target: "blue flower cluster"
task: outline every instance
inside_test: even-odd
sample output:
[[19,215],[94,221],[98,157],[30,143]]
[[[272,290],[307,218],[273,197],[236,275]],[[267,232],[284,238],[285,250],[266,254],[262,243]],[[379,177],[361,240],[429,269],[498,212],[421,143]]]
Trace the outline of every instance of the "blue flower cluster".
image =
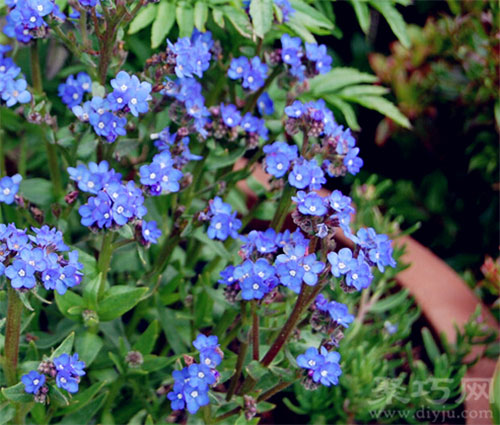
[[3,29],[3,31],[8,37],[15,38],[20,42],[27,43],[33,38],[38,38],[43,37],[47,30],[48,26],[44,19],[48,14],[62,21],[65,21],[65,16],[61,11],[58,5],[53,0],[5,0],[6,6],[10,8],[6,18],[7,23]]
[[172,391],[167,396],[171,403],[172,410],[180,410],[186,408],[192,414],[196,413],[200,407],[207,405],[209,402],[208,392],[211,386],[215,385],[220,375],[215,368],[222,362],[223,354],[219,347],[217,336],[206,336],[200,333],[193,343],[194,347],[200,352],[200,363],[192,363],[188,366],[184,367],[181,371],[174,371],[172,375],[174,379],[174,383]]
[[212,37],[210,32],[202,33],[195,29],[190,37],[179,38],[176,43],[172,43],[167,39],[168,46],[167,53],[169,57],[168,61],[175,63],[175,73],[178,78],[191,78],[195,75],[201,78],[204,72],[209,68],[212,55],[211,50],[213,43]]
[[210,113],[205,104],[205,99],[202,93],[202,85],[193,78],[181,78],[176,81],[167,80],[165,94],[174,98],[178,101],[171,107],[175,112],[173,119],[179,124],[188,128],[193,127],[193,130],[198,133],[204,138],[208,137],[208,133],[205,127],[209,122]]
[[221,103],[219,108],[213,108],[213,115],[220,118],[211,123],[211,127],[213,135],[216,139],[222,139],[235,140],[238,135],[239,128],[241,128],[246,134],[249,147],[256,147],[259,136],[264,140],[268,140],[268,131],[264,119],[255,117],[248,111],[243,117],[235,104],[227,104]]
[[354,174],[358,173],[363,164],[362,159],[358,157],[359,150],[349,128],[344,130],[343,126],[337,124],[332,113],[326,106],[324,100],[320,100],[303,104],[302,102],[296,100],[290,105],[285,108],[285,113],[288,117],[285,125],[285,129],[288,134],[293,135],[300,131],[302,131],[311,137],[321,137],[321,152],[324,159],[322,166],[331,177],[343,175],[347,172]]
[[326,265],[317,259],[316,253],[308,253],[309,240],[298,230],[293,233],[286,231],[282,233],[276,233],[273,229],[269,229],[264,232],[253,230],[245,237],[240,238],[244,241],[240,254],[243,258],[243,263],[237,266],[228,266],[221,273],[220,284],[232,286],[233,291],[240,292],[243,300],[262,299],[280,285],[288,288],[295,292],[299,293],[303,283],[310,286],[315,286]]
[[61,83],[58,87],[58,95],[62,100],[64,104],[71,108],[75,106],[80,105],[83,99],[84,93],[90,93],[92,89],[92,81],[89,75],[85,72],[81,72],[76,75],[76,77],[73,75],[68,76],[65,83]]
[[148,188],[150,194],[154,196],[176,192],[180,190],[179,180],[183,177],[183,173],[179,169],[175,168],[176,165],[169,151],[165,150],[154,156],[151,164],[142,165],[140,168],[140,182]]
[[308,348],[304,354],[300,354],[296,359],[298,366],[307,370],[309,378],[315,383],[319,383],[327,387],[338,384],[338,379],[342,372],[339,364],[340,360],[340,354],[337,352],[328,352],[326,348],[322,346],[319,351],[313,347]]
[[19,185],[23,177],[19,174],[16,174],[11,177],[10,176],[6,176],[0,179],[0,202],[7,204],[12,204],[19,189]]
[[315,301],[315,308],[319,311],[328,315],[333,322],[337,324],[346,328],[352,323],[354,319],[353,315],[349,313],[347,305],[334,301],[328,301],[326,297],[322,294],[319,294]]
[[9,108],[17,103],[26,103],[30,101],[32,97],[30,92],[27,89],[27,83],[24,77],[21,73],[21,69],[16,65],[12,59],[8,57],[4,57],[4,54],[10,50],[10,46],[6,46],[0,45],[0,96]]
[[148,111],[149,107],[148,103],[151,99],[152,85],[148,82],[141,82],[135,75],[131,75],[124,71],[120,71],[110,83],[114,90],[104,98],[95,95],[91,100],[82,103],[84,93],[91,91],[92,82],[89,76],[82,72],[75,77],[69,76],[66,82],[59,86],[59,95],[65,103],[82,122],[90,122],[96,134],[104,138],[110,143],[114,142],[118,136],[124,136],[126,132],[126,114],[130,113],[136,117]]
[[180,169],[190,161],[196,161],[200,160],[204,157],[198,155],[192,154],[189,147],[190,140],[188,136],[182,136],[177,132],[171,133],[169,127],[165,127],[161,132],[152,134],[150,139],[155,140],[154,144],[161,152],[165,151],[169,151],[172,156],[174,166]]
[[250,60],[246,57],[242,56],[242,57],[232,59],[228,73],[229,77],[234,80],[238,80],[242,79],[242,86],[251,91],[256,91],[264,85],[268,69],[267,65],[261,62],[260,58],[256,56]]
[[223,202],[221,198],[217,196],[213,199],[209,201],[209,205],[208,212],[202,217],[206,220],[210,220],[210,224],[207,233],[210,238],[213,239],[225,240],[229,237],[234,239],[238,238],[238,231],[241,227],[242,224],[240,220],[236,218],[236,212],[232,212],[231,205]]
[[65,353],[55,357],[53,361],[45,361],[40,364],[37,371],[33,370],[21,377],[21,381],[25,387],[25,392],[35,395],[35,401],[43,403],[45,402],[48,391],[46,384],[48,379],[55,379],[56,386],[65,390],[71,393],[77,393],[81,376],[85,376],[85,363],[79,359],[77,352],[71,356]]
[[281,54],[282,61],[290,67],[290,74],[302,82],[306,77],[310,78],[316,75],[327,73],[331,68],[332,59],[327,53],[326,46],[313,43],[306,43],[304,51],[300,37],[292,37],[285,33],[281,38],[282,49]]
[[12,287],[19,290],[29,290],[35,287],[38,280],[47,290],[55,290],[63,296],[67,289],[76,286],[81,282],[83,275],[81,271],[83,267],[78,261],[78,250],[68,252],[68,259],[62,255],[70,249],[64,244],[61,232],[54,228],[50,228],[46,225],[41,228],[31,228],[35,235],[29,235],[26,230],[19,229],[13,224],[0,224],[0,275],[5,275],[10,281]]
[[355,235],[349,234],[347,235],[352,241],[356,243],[364,255],[366,262],[372,266],[377,266],[380,272],[384,272],[386,266],[396,267],[396,263],[392,255],[393,253],[391,242],[387,235],[381,234],[377,234],[373,228],[361,228]]

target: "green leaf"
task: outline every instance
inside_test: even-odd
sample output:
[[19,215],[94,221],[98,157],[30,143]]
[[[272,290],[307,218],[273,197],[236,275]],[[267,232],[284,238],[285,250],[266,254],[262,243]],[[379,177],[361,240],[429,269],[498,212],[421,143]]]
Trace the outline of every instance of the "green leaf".
[[190,37],[193,31],[194,25],[194,11],[192,7],[187,3],[182,2],[177,5],[176,12],[176,17],[177,23],[179,27],[179,37]]
[[83,298],[87,307],[90,309],[95,310],[97,309],[98,300],[98,296],[102,275],[103,274],[99,274],[84,286],[83,294]]
[[50,360],[52,360],[60,355],[65,353],[70,354],[71,354],[73,346],[75,336],[75,332],[71,332],[61,343],[53,352],[50,357]]
[[153,320],[148,327],[145,332],[143,332],[137,341],[133,346],[133,350],[141,352],[144,355],[149,354],[152,352],[159,334],[159,324],[157,320]]
[[342,89],[336,93],[339,96],[345,98],[352,98],[356,96],[372,95],[379,96],[385,95],[389,92],[388,88],[382,86],[370,85],[352,85],[354,86],[349,86]]
[[323,14],[311,6],[304,2],[300,0],[290,0],[291,5],[295,12],[292,16],[291,20],[295,18],[295,19],[299,21],[305,26],[314,31],[315,28],[324,28],[330,30],[334,30],[334,24]]
[[438,360],[440,356],[440,351],[435,342],[433,337],[428,328],[423,328],[421,332],[423,340],[423,341],[427,354],[434,365]]
[[400,291],[393,295],[384,298],[378,301],[370,307],[369,311],[378,314],[383,313],[392,309],[400,305],[408,297],[409,293],[408,289],[403,289],[405,290]]
[[228,261],[232,260],[233,256],[225,247],[221,241],[214,240],[209,238],[205,232],[201,231],[196,231],[193,235],[195,239],[203,243],[203,245],[208,247],[214,254]]
[[33,402],[33,394],[29,394],[25,392],[25,388],[24,383],[20,382],[15,385],[10,387],[2,388],[1,392],[6,399],[16,402],[24,403]]
[[59,388],[54,385],[49,385],[49,392],[48,394],[51,401],[56,403],[57,404],[67,406],[69,405],[69,401],[68,399]]
[[323,96],[324,100],[328,103],[339,109],[342,114],[343,114],[347,124],[353,131],[360,131],[361,129],[359,124],[354,110],[352,106],[348,103],[338,97],[337,98],[337,94],[327,94]]
[[218,9],[213,9],[212,11],[212,15],[215,23],[220,27],[223,28],[225,27],[224,16],[223,12]]
[[500,101],[497,101],[495,104],[494,108],[494,112],[496,124],[499,129],[500,127]]
[[294,18],[294,14],[291,19],[287,22],[287,26],[293,30],[298,36],[306,42],[311,43],[316,43],[316,40],[312,33],[296,18]]
[[223,6],[222,10],[224,14],[229,20],[233,25],[238,32],[243,36],[247,38],[252,38],[252,27],[249,19],[247,14],[241,10],[237,9],[232,6]]
[[255,34],[260,38],[264,38],[265,34],[271,29],[273,20],[273,0],[251,0],[249,10]]
[[375,110],[385,116],[391,119],[395,122],[403,127],[408,129],[412,128],[411,124],[406,116],[402,114],[399,110],[393,103],[386,99],[382,97],[376,96],[370,96],[366,95],[368,96],[350,97],[349,99],[369,109]]
[[370,11],[367,2],[364,0],[350,0],[353,7],[360,26],[363,32],[367,34],[370,28]]
[[2,425],[8,422],[14,417],[15,413],[15,409],[14,407],[9,405],[10,404],[4,404],[4,405],[0,407],[0,425]]
[[76,321],[81,319],[81,314],[85,307],[84,299],[80,296],[73,292],[68,290],[64,295],[60,295],[57,291],[54,292],[55,296],[55,300],[59,310],[62,314],[72,320]]
[[106,382],[97,382],[85,390],[77,393],[72,399],[70,405],[64,408],[60,409],[56,412],[55,416],[64,416],[76,412],[81,409],[89,403],[94,397],[106,384]]
[[122,315],[131,309],[140,301],[142,296],[147,292],[148,288],[140,288],[125,286],[114,286],[104,293],[103,299],[100,302],[97,310],[98,316],[100,321],[110,321]]
[[86,331],[83,335],[78,335],[75,342],[75,351],[78,352],[80,359],[85,362],[87,367],[94,361],[103,346],[103,342],[101,338],[97,335]]
[[65,417],[59,424],[63,425],[86,424],[90,422],[99,410],[103,404],[108,395],[108,392],[104,392],[98,396],[90,402],[85,404],[79,411]]
[[[182,340],[179,332],[176,325],[182,326],[182,322],[176,317],[175,311],[164,307],[157,301],[157,307],[158,317],[166,338],[168,343],[172,349],[176,354],[181,355],[187,351],[187,347]],[[187,321],[183,322],[189,326]]]
[[144,370],[148,372],[153,372],[162,369],[171,363],[171,359],[167,357],[161,356],[157,356],[148,354],[144,356],[144,361],[141,367]]
[[256,360],[252,360],[245,368],[248,374],[253,378],[258,381],[259,380],[270,371],[260,363],[260,362]]
[[164,43],[167,35],[171,29],[175,21],[176,17],[176,10],[175,3],[169,0],[160,2],[157,9],[157,15],[152,27],[151,36],[151,44],[152,48],[157,48],[160,44]]
[[228,166],[234,164],[236,160],[243,156],[248,147],[244,146],[239,148],[228,151],[224,151],[222,155],[210,155],[206,162],[206,166],[208,170],[214,170]]
[[51,181],[41,178],[33,178],[31,179],[23,179],[20,183],[19,189],[24,198],[33,203],[42,206],[48,205],[54,201],[53,192],[53,186]]
[[361,72],[354,68],[343,67],[339,67],[333,69],[328,73],[317,76],[310,80],[310,90],[316,95],[333,92],[340,88],[355,84],[364,83],[372,83],[378,80],[377,76],[367,73]]
[[138,32],[152,23],[157,13],[157,6],[158,5],[151,3],[141,9],[135,18],[131,22],[129,27],[128,34],[134,34]]
[[205,30],[205,26],[208,16],[208,7],[206,3],[202,0],[195,2],[194,13],[194,22],[195,26],[199,31],[204,32]]
[[407,30],[407,26],[402,16],[396,8],[391,2],[387,1],[374,0],[370,0],[370,4],[382,14],[388,23],[394,33],[401,43],[405,48],[409,48],[411,43],[408,34]]

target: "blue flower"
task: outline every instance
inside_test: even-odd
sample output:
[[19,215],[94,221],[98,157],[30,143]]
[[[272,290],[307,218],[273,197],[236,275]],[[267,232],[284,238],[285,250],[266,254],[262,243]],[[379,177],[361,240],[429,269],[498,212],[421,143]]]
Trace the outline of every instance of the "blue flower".
[[20,182],[21,182],[22,178],[20,174],[15,174],[13,177],[6,176],[0,179],[0,202],[3,202],[7,204],[12,204],[16,195],[18,191]]
[[274,104],[272,100],[267,92],[265,92],[258,98],[257,105],[259,112],[262,116],[265,115],[272,115],[274,112]]
[[305,272],[304,268],[295,260],[285,262],[276,264],[276,271],[279,277],[280,283],[287,287],[296,293],[299,293],[301,288],[303,279]]
[[232,265],[230,265],[220,272],[221,279],[217,280],[219,284],[227,285],[231,285],[235,283],[236,281],[234,274],[235,267]]
[[224,122],[227,126],[231,128],[239,125],[241,120],[241,115],[236,106],[232,104],[225,105],[221,102],[220,108],[221,116]]
[[325,264],[322,262],[316,260],[316,254],[311,254],[301,259],[301,265],[304,271],[303,280],[307,285],[312,286],[316,285],[318,280],[318,274],[324,270]]
[[313,176],[314,167],[317,167],[317,165],[314,166],[315,160],[307,161],[301,159],[295,163],[292,170],[288,176],[288,181],[290,185],[299,189],[303,189],[307,187],[311,184]]
[[282,15],[282,19],[285,23],[289,21],[291,14],[292,16],[295,12],[295,11],[288,0],[274,0],[275,5],[276,5],[281,9]]
[[234,80],[241,79],[250,68],[250,63],[247,57],[241,57],[237,58],[233,58],[231,62],[230,67],[228,70],[228,77]]
[[361,251],[357,259],[356,263],[352,268],[346,275],[346,283],[348,286],[355,287],[358,291],[366,288],[370,285],[373,278],[370,267],[366,262],[364,258],[364,255]]
[[306,111],[306,110],[302,102],[295,100],[292,104],[284,108],[284,111],[287,116],[291,118],[300,118]]
[[349,211],[350,212],[353,210],[351,206],[352,201],[350,197],[343,195],[341,191],[337,190],[334,190],[327,199],[332,209],[337,212]]
[[35,285],[36,281],[34,275],[35,271],[34,267],[30,265],[23,260],[18,258],[16,258],[5,270],[5,275],[9,278],[11,282],[11,286],[15,289],[32,289]]
[[193,342],[193,346],[200,352],[200,359],[201,363],[210,367],[214,368],[221,363],[222,359],[221,351],[220,350],[217,336],[212,335],[208,337],[200,333]]
[[231,205],[224,203],[220,197],[217,197],[209,202],[209,211],[211,216],[210,221],[210,225],[207,231],[207,235],[212,239],[226,240],[229,236],[235,239],[238,237],[238,231],[241,227],[242,224],[240,220],[236,218],[236,212],[231,213]]
[[194,363],[196,364],[192,364],[188,367],[189,381],[189,385],[196,388],[203,389],[207,390],[209,386],[214,384],[216,380],[214,374],[213,376],[212,370],[209,366],[202,364],[198,364]]
[[25,79],[21,78],[17,80],[11,80],[7,81],[5,87],[1,92],[2,100],[6,101],[6,105],[9,107],[14,105],[17,103],[28,103],[31,99],[31,93],[27,89],[27,83]]
[[298,366],[302,367],[302,368],[314,371],[318,370],[324,362],[324,357],[319,353],[317,349],[313,347],[309,347],[304,354],[300,354],[296,359]]
[[107,228],[111,227],[113,221],[111,213],[112,203],[109,197],[103,192],[99,192],[96,197],[89,197],[86,204],[80,206],[79,211],[81,218],[81,224],[89,227],[97,224],[97,227],[102,228],[107,227]]
[[319,216],[323,216],[327,212],[327,208],[325,204],[325,199],[320,196],[315,192],[311,192],[307,193],[303,191],[298,191],[296,196],[291,199],[297,203],[299,212],[305,215]]
[[143,240],[148,243],[157,243],[158,239],[161,235],[161,230],[157,228],[157,223],[153,220],[149,222],[143,220],[141,230]]
[[333,352],[327,353],[325,348],[321,346],[321,350],[323,357],[326,357],[324,361],[319,368],[315,369],[312,376],[313,381],[318,382],[325,386],[338,385],[338,379],[342,372],[338,362],[340,361],[340,356],[337,352]]
[[40,247],[44,248],[52,246],[56,248],[59,251],[68,251],[69,247],[65,244],[63,240],[63,236],[62,232],[54,228],[45,225],[40,228],[31,227],[36,236],[29,235],[29,239]]
[[327,72],[331,70],[332,58],[327,54],[326,45],[319,45],[312,43],[305,43],[306,51],[306,56],[310,61],[315,62],[315,69],[317,73],[322,74]]
[[295,160],[298,156],[298,150],[297,146],[291,146],[283,142],[278,141],[273,143],[274,144],[264,146],[263,150],[266,155],[265,161],[266,171],[277,178],[283,177],[289,169],[291,162]]
[[352,251],[348,248],[341,248],[338,253],[334,252],[328,253],[327,258],[331,265],[331,272],[333,276],[338,277],[342,275],[346,274],[353,269],[357,267],[357,261],[353,258]]
[[184,390],[184,395],[187,409],[191,414],[195,414],[199,409],[201,407],[209,404],[208,392],[196,387],[191,387],[189,384]]
[[44,384],[46,379],[45,376],[33,370],[26,374],[21,377],[21,380],[25,387],[25,392],[33,394],[37,394]]
[[[178,383],[176,382],[173,387],[173,391],[172,391],[167,394],[167,398],[171,401],[171,406],[172,410],[181,410],[185,408],[185,399],[183,389],[184,391],[184,384],[182,383]],[[175,370],[174,373],[176,372]]]
[[360,169],[363,165],[363,160],[357,156],[359,153],[359,148],[352,148],[345,157],[344,156],[343,162],[347,169],[349,173],[353,174],[354,175],[358,173]]
[[213,44],[210,32],[202,33],[195,30],[190,38],[186,37],[178,39],[174,45],[167,39],[168,47],[167,53],[170,51],[175,59],[175,72],[178,78],[192,77],[196,75],[201,78],[203,74],[209,67],[211,58],[210,50]]
[[244,72],[242,86],[251,90],[251,91],[255,91],[264,85],[267,72],[268,68],[266,64],[263,64],[258,56],[255,57],[250,60],[250,68]]
[[342,326],[346,328],[353,322],[354,316],[349,313],[347,305],[334,301],[328,302],[327,310],[332,320]]
[[46,253],[40,248],[31,249],[27,247],[23,249],[20,253],[20,258],[26,263],[33,267],[35,271],[42,272],[46,269],[47,265],[45,259]]
[[281,38],[282,47],[282,51],[281,56],[284,63],[291,65],[296,67],[300,65],[303,54],[301,38],[297,37],[291,37],[287,34],[284,34]]
[[36,11],[38,15],[42,17],[47,15],[51,13],[53,11],[54,7],[54,2],[53,2],[49,0],[27,0],[27,5],[31,8]]

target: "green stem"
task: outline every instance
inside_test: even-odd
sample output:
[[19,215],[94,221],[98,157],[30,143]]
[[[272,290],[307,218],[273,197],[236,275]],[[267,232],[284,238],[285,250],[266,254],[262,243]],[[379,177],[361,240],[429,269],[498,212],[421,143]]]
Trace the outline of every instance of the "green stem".
[[259,352],[259,317],[257,313],[257,301],[253,299],[251,304],[252,322],[252,356],[253,360],[257,360],[258,361],[260,357]]
[[270,227],[276,230],[276,231],[280,231],[286,218],[288,210],[292,201],[291,198],[293,192],[293,188],[290,184],[286,183],[282,193],[280,201],[271,222]]
[[44,130],[44,135],[43,137],[47,155],[48,165],[50,177],[53,185],[53,193],[57,200],[61,197],[63,192],[61,178],[60,169],[58,163],[57,155],[56,146],[49,141],[46,136]]
[[103,296],[107,279],[107,273],[109,269],[113,251],[113,244],[114,232],[108,231],[103,234],[102,241],[101,249],[99,254],[98,265],[98,269],[101,274],[101,278],[99,288],[99,299]]
[[240,343],[239,351],[235,368],[235,372],[231,379],[230,385],[226,397],[226,401],[229,401],[235,393],[243,368],[244,362],[246,355],[248,347],[248,342],[246,341]]
[[1,127],[1,118],[0,120],[0,177],[2,177],[6,175],[5,158],[3,141],[4,139],[4,132]]
[[42,78],[39,57],[38,47],[38,43],[36,39],[31,42],[32,43],[30,47],[30,54],[32,77],[32,84],[34,89],[37,94],[41,94],[43,90],[42,82]]
[[8,386],[14,385],[18,382],[17,377],[17,369],[21,321],[23,305],[21,300],[15,289],[8,283],[8,306],[6,327],[5,334],[5,344],[4,348],[5,354],[4,365],[4,372]]
[[82,37],[82,43],[84,48],[88,48],[89,41],[87,31],[87,12],[86,8],[82,7],[80,9],[80,18],[79,22],[80,30]]

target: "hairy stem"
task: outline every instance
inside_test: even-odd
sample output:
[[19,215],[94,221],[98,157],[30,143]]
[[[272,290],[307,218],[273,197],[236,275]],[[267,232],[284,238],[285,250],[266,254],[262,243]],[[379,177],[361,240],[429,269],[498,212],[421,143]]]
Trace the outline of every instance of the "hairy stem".
[[103,298],[102,297],[104,293],[107,279],[107,273],[109,269],[113,251],[113,246],[114,232],[108,231],[103,233],[101,249],[99,253],[98,265],[98,269],[101,274],[101,279],[99,285],[99,298]]
[[257,304],[256,300],[252,300],[252,310],[251,308],[252,316],[252,356],[253,360],[259,360],[260,356],[259,351],[259,317],[257,313]]
[[21,300],[16,290],[8,283],[8,306],[6,327],[5,334],[5,344],[4,348],[5,354],[4,365],[4,372],[8,387],[17,384],[17,369],[21,321],[23,305]]

